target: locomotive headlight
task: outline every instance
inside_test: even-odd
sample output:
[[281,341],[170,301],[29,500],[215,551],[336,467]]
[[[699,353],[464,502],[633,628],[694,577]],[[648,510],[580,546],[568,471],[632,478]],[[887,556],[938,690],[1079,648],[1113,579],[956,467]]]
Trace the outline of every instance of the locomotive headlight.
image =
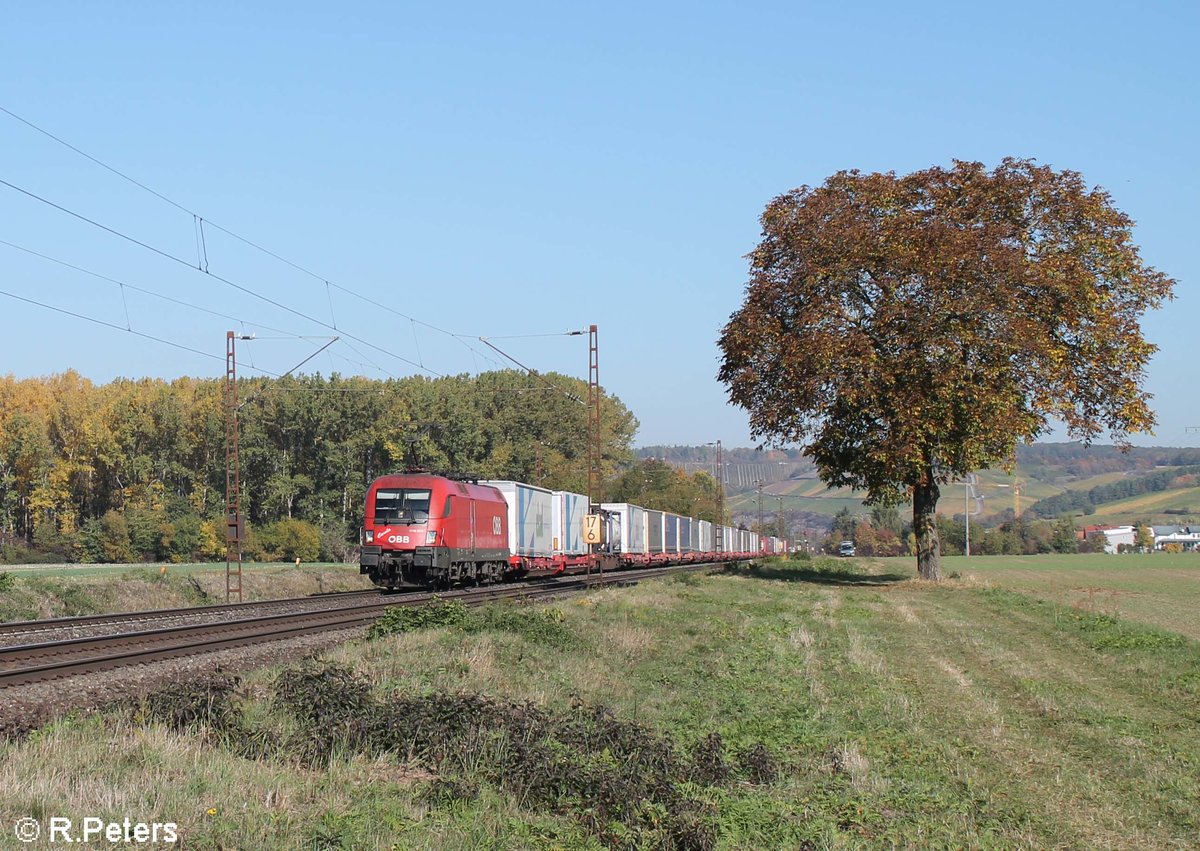
[[426,545],[431,545],[436,543],[437,535],[437,530],[428,530],[426,534]]
[[365,543],[373,543],[374,535],[374,530],[365,530]]

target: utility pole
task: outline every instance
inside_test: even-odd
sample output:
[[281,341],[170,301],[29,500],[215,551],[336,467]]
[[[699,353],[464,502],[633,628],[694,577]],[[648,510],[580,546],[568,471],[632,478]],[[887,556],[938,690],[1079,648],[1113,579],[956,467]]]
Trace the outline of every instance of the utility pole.
[[777,522],[778,527],[777,531],[780,538],[786,540],[788,536],[787,530],[786,519],[783,507],[783,495],[778,495],[779,506],[778,523]]
[[[601,442],[600,393],[598,373],[598,329],[596,324],[590,324],[589,329],[589,386],[588,411],[588,514],[597,516],[600,512],[600,489],[602,477],[601,464]],[[601,560],[595,557],[599,544],[593,543],[588,545],[590,555],[588,569],[590,574],[591,562],[595,560],[602,574]]]
[[722,443],[719,439],[712,443],[704,444],[707,446],[712,445],[716,447],[716,454],[715,477],[717,481],[717,520],[714,532],[714,542],[718,552],[725,552],[725,543],[722,528],[725,522],[725,508],[724,504],[725,498],[724,475]]
[[237,336],[234,331],[227,331],[226,378],[224,393],[226,420],[226,504],[225,509],[226,531],[226,603],[231,602],[235,593],[238,602],[242,602],[242,537],[243,527],[240,506],[240,460],[239,456],[237,386],[235,342]]
[[976,474],[970,473],[964,483],[964,519],[965,533],[964,556],[969,558],[970,554],[970,502],[974,485],[977,480]]
[[601,449],[600,442],[600,394],[598,374],[598,325],[592,324],[589,328],[588,446],[588,489],[589,513],[596,513],[598,509],[600,481],[601,477],[600,464]]
[[758,479],[755,483],[757,486],[758,510],[758,529],[760,536],[764,530],[763,495],[763,490],[764,482]]
[[724,524],[725,516],[725,508],[724,504],[725,498],[725,478],[723,462],[723,449],[721,439],[716,440],[717,462],[717,481],[718,485],[717,500],[717,506],[718,520],[719,524]]

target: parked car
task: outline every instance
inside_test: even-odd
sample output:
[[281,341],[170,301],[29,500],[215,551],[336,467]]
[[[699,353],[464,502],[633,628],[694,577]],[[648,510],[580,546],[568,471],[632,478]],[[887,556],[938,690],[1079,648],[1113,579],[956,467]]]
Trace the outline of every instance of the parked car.
[[838,551],[838,555],[848,557],[855,556],[856,551],[854,543],[851,541],[842,541],[839,546]]

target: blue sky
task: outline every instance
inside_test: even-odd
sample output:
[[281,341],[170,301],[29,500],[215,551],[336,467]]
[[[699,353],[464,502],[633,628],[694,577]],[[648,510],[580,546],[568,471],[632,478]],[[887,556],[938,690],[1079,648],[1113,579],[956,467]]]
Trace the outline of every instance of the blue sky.
[[[1145,260],[1178,279],[1177,300],[1143,322],[1147,337],[1162,347],[1148,374],[1160,422],[1157,435],[1137,442],[1196,446],[1194,326],[1200,184],[1195,158],[1198,76],[1193,51],[1200,15],[1193,3],[1116,3],[600,4],[271,4],[44,3],[12,6],[0,41],[0,104],[191,210],[317,274],[314,279],[208,226],[204,231],[208,269],[310,318],[285,311],[198,272],[194,218],[0,113],[0,178],[186,261],[168,260],[0,185],[0,239],[124,282],[124,289],[0,244],[0,289],[217,355],[208,358],[0,296],[6,332],[2,370],[29,377],[74,368],[99,382],[122,376],[221,375],[225,329],[237,326],[260,336],[240,349],[243,364],[283,373],[335,333],[348,335],[304,368],[376,376],[494,369],[497,356],[473,338],[484,334],[526,365],[587,377],[587,341],[576,337],[513,337],[599,325],[601,380],[642,420],[638,443],[750,443],[745,414],[725,403],[715,339],[744,294],[747,254],[759,238],[758,216],[771,197],[844,168],[906,172],[959,158],[993,164],[1010,154],[1080,171],[1134,218]],[[150,297],[135,287],[186,301],[188,308]]]

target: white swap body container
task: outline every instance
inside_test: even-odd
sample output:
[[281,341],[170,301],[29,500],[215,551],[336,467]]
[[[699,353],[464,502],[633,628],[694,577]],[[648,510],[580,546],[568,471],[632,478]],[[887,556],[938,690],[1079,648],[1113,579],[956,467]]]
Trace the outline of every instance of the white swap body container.
[[696,521],[693,518],[680,516],[678,520],[679,542],[678,550],[682,553],[693,552],[694,548],[692,544],[693,530]]
[[645,552],[652,554],[664,553],[664,542],[665,538],[664,529],[665,525],[664,512],[656,510],[647,509],[645,513],[645,539],[646,543]]
[[587,513],[588,500],[586,496],[570,492],[553,491],[552,513],[553,533],[552,547],[555,554],[579,555],[589,551],[583,540],[584,519]]
[[647,552],[646,541],[646,525],[647,511],[639,506],[627,503],[604,503],[601,507],[612,514],[619,530],[612,542],[613,551],[629,554],[643,554]]
[[697,520],[696,525],[699,537],[698,551],[708,553],[715,552],[714,545],[714,526],[710,521]]
[[496,487],[503,495],[507,503],[508,513],[508,539],[510,552],[514,555],[529,558],[549,558],[553,553],[553,491],[517,482],[492,480],[479,483]]
[[679,515],[666,512],[664,512],[664,552],[674,555],[678,555],[682,552],[680,536],[680,523],[681,519]]
[[725,525],[721,525],[715,530],[714,537],[715,537],[714,544],[717,552],[724,553],[735,552],[735,541],[732,528]]

